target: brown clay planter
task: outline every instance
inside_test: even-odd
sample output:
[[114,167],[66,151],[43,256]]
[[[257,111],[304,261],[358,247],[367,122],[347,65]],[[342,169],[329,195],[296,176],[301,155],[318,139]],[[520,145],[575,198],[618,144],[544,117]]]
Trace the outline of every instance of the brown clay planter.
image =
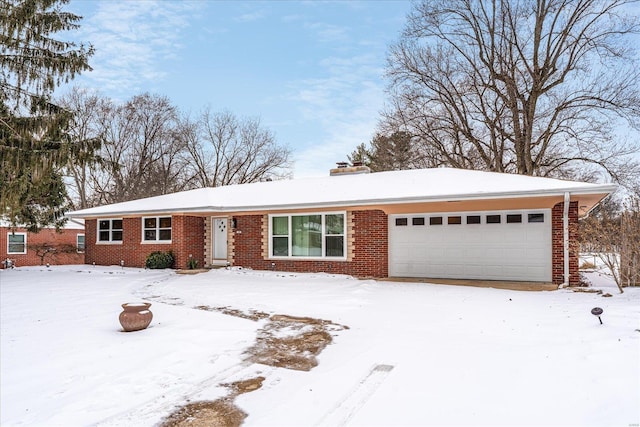
[[119,320],[125,332],[128,332],[142,330],[148,327],[153,317],[152,313],[149,309],[151,303],[140,302],[136,303],[128,303],[122,304],[123,312],[120,313]]

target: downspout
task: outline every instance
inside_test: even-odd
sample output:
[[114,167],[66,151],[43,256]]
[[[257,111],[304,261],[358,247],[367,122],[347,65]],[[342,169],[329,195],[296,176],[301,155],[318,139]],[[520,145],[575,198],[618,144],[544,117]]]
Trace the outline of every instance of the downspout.
[[562,287],[568,287],[569,285],[570,272],[569,263],[569,218],[570,196],[570,192],[565,192],[564,195],[563,218],[563,244],[564,254],[563,258],[564,262],[564,282]]

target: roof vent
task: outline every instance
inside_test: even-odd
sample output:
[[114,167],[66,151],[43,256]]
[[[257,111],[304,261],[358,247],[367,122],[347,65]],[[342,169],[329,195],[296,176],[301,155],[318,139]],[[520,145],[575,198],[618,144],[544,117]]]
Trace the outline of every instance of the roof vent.
[[353,166],[349,166],[347,162],[337,162],[337,167],[330,170],[330,176],[338,176],[360,174],[366,174],[370,173],[370,168],[366,166],[361,162],[353,162]]

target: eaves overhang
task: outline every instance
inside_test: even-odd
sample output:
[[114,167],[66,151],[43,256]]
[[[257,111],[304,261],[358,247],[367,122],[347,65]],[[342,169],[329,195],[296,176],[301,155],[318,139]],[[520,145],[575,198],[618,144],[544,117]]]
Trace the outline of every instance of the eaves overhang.
[[212,212],[219,213],[236,213],[260,211],[274,211],[312,209],[344,208],[355,206],[372,206],[419,203],[467,201],[476,200],[489,200],[544,197],[554,196],[563,197],[568,192],[571,196],[590,195],[603,195],[599,199],[616,190],[617,186],[613,184],[605,184],[597,185],[589,184],[589,187],[574,187],[521,191],[508,191],[494,192],[446,194],[430,196],[369,198],[352,200],[338,200],[319,202],[266,204],[254,205],[227,205],[170,206],[141,209],[113,210],[100,212],[100,208],[92,208],[81,211],[71,212],[66,215],[75,218],[106,218],[126,216],[135,216],[169,214],[203,214]]

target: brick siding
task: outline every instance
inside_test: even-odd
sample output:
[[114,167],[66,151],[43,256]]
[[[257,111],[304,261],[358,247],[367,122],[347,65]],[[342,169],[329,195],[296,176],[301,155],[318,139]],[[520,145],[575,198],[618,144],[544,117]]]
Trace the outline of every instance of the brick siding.
[[172,240],[170,244],[159,243],[141,244],[142,234],[142,221],[140,217],[123,219],[123,240],[121,244],[96,244],[96,234],[97,220],[85,220],[87,249],[85,255],[86,264],[107,265],[120,265],[120,260],[124,261],[124,265],[130,267],[144,267],[147,256],[153,251],[172,251],[175,257],[175,268],[186,269],[190,254],[198,261],[198,266],[204,266],[204,253],[205,221],[203,217],[185,216],[172,216]]
[[[388,277],[388,217],[383,211],[377,210],[347,211],[347,228],[345,238],[347,245],[347,260],[334,261],[322,260],[268,259],[268,215],[235,215],[236,229],[229,227],[228,246],[229,261],[232,265],[261,270],[269,270],[303,272],[322,272],[352,275],[358,277]],[[123,223],[123,244],[96,244],[96,220],[85,221],[86,245],[85,261],[89,264],[118,265],[122,259],[127,267],[144,267],[147,255],[154,251],[172,251],[176,258],[175,268],[186,268],[190,253],[197,261],[199,266],[207,266],[210,260],[205,264],[205,249],[210,231],[205,231],[205,224],[210,217],[172,216],[172,244],[141,244],[142,228],[141,218],[124,218]],[[552,210],[552,279],[555,284],[564,283],[563,216],[563,203],[557,203]],[[570,285],[579,284],[577,245],[570,244]],[[578,203],[571,202],[569,211],[570,241],[577,243]],[[6,240],[4,246],[6,252]]]
[[[564,203],[557,203],[552,210],[552,280],[554,284],[561,284],[565,282],[564,273],[564,228],[563,223],[564,207]],[[570,286],[578,286],[580,281],[578,269],[579,267],[578,240],[578,202],[570,202],[569,209],[569,275],[570,273],[569,282]]]
[[347,249],[347,261],[275,259],[270,261],[268,254],[265,227],[267,215],[249,215],[236,217],[237,224],[234,236],[233,265],[246,267],[259,270],[268,270],[306,272],[323,272],[341,274],[347,274],[359,277],[386,277],[388,273],[388,262],[387,215],[378,209],[370,211],[355,211],[347,214],[347,233],[344,240],[352,242]]
[[[77,248],[77,235],[86,233],[81,229],[63,229],[58,232],[54,229],[47,228],[41,230],[37,233],[31,233],[22,228],[18,228],[12,230],[3,226],[0,230],[0,261],[4,261],[8,258],[15,262],[15,266],[34,266],[44,264],[58,265],[81,264],[85,263],[85,253],[79,253],[72,248]],[[27,254],[20,254],[8,253],[8,235],[14,232],[26,233]],[[57,249],[57,251],[47,253],[44,258],[38,257],[35,245],[46,245]]]

